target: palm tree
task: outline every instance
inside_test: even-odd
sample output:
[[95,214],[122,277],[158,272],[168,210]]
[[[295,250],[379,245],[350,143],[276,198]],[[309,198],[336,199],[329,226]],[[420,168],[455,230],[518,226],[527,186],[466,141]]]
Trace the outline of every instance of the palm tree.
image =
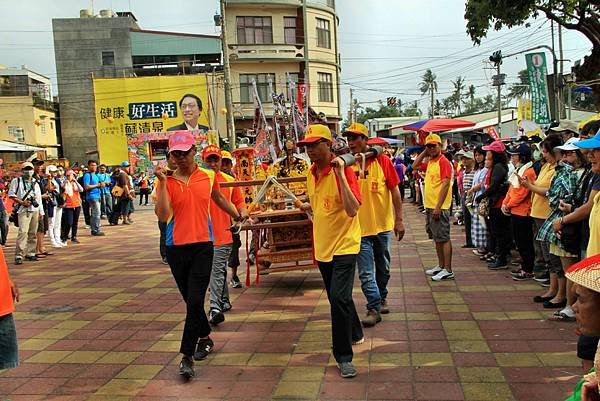
[[510,100],[522,98],[530,94],[530,90],[528,74],[527,70],[522,70],[518,73],[519,83],[513,85],[509,88],[509,92],[507,95],[508,99]]
[[474,108],[475,104],[475,99],[476,89],[474,85],[470,85],[467,90],[466,97],[469,101],[469,110],[472,112]]
[[430,70],[432,69],[427,69],[422,77],[422,81],[419,85],[419,89],[422,94],[430,93],[431,99],[430,117],[433,118],[434,116],[435,103],[434,102],[434,93],[438,91],[438,85],[436,80],[437,78],[435,74]]
[[457,81],[451,81],[454,86],[454,91],[453,96],[454,98],[457,111],[457,115],[461,115],[461,103],[463,98],[462,93],[465,88],[465,82],[463,77],[459,76],[458,76],[456,80]]

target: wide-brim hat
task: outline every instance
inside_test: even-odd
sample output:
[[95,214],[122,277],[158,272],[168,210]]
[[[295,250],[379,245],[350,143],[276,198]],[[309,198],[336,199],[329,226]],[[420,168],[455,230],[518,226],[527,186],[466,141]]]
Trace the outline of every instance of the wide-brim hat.
[[568,279],[577,284],[596,292],[600,293],[600,254],[587,258],[571,266],[565,274]]

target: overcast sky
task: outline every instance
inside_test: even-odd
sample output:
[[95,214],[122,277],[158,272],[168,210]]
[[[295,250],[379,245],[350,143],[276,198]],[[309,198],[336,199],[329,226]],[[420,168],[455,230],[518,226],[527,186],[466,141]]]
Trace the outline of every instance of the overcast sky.
[[[491,77],[494,72],[485,68],[484,60],[495,50],[502,49],[504,55],[542,44],[551,45],[550,22],[542,19],[532,21],[530,28],[520,27],[491,33],[481,46],[474,47],[465,33],[464,0],[337,0],[337,11],[340,19],[339,42],[342,59],[342,95],[343,113],[347,109],[349,88],[353,87],[357,98],[365,105],[390,96],[398,96],[404,103],[417,99],[423,112],[427,112],[428,98],[420,95],[418,85],[425,68],[431,68],[438,77],[439,99],[448,96],[452,86],[451,81],[460,75],[466,78],[467,84],[476,85],[478,97],[492,92]],[[0,64],[18,67],[23,65],[52,79],[56,93],[55,72],[51,18],[77,18],[81,9],[94,7],[95,11],[111,7],[116,11],[132,10],[142,28],[193,33],[217,34],[212,18],[218,7],[218,0],[57,0],[0,0]],[[577,60],[589,53],[591,46],[585,38],[576,32],[563,31],[564,59]],[[503,69],[509,82],[515,82],[518,71],[525,68],[524,55],[504,59]],[[565,72],[569,72],[572,62],[565,62]],[[548,54],[548,61],[551,69],[551,59]]]

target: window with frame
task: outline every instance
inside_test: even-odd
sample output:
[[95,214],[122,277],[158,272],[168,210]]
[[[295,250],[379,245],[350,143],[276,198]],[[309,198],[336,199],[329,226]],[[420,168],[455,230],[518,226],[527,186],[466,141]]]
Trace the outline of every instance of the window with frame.
[[325,19],[317,18],[316,19],[317,43],[317,47],[326,48],[330,49],[331,47],[330,21]]
[[10,126],[9,124],[8,129],[8,135],[14,138],[19,142],[24,142],[24,132],[22,128],[17,126]]
[[272,17],[247,17],[239,16],[236,18],[237,32],[237,38],[238,44],[269,44],[273,43],[272,24]]
[[320,102],[333,102],[333,81],[332,74],[318,72],[318,98]]
[[253,89],[252,84],[253,80],[256,80],[258,96],[262,102],[270,101],[269,85],[269,81],[275,86],[275,74],[271,73],[260,73],[258,74],[240,74],[240,101],[243,103],[253,103]]
[[114,51],[102,51],[102,65],[105,66],[114,66],[115,62]]
[[285,44],[297,44],[297,17],[284,17],[284,38]]
[[46,134],[46,124],[42,121],[40,125],[40,131],[42,135]]

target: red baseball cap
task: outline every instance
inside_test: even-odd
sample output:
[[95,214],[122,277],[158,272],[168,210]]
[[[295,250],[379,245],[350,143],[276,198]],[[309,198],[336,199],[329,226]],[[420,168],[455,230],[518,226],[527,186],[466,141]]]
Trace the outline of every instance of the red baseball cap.
[[187,131],[175,131],[169,138],[169,152],[176,151],[188,151],[194,146],[196,142],[194,137],[191,132]]
[[222,157],[220,148],[214,145],[209,145],[203,149],[202,154],[202,158],[205,159],[211,155],[215,155],[219,157],[220,158]]
[[490,151],[497,153],[503,153],[507,150],[503,142],[497,140],[488,145],[482,147],[483,150]]

